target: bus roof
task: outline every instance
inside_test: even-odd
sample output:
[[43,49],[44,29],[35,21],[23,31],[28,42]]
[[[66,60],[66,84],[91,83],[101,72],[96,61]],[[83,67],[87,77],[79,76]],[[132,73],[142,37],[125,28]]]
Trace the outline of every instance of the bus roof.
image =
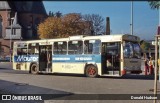
[[48,39],[33,40],[23,41],[16,41],[16,43],[38,43],[47,42],[62,41],[77,40],[88,40],[95,39],[99,39],[103,42],[109,42],[120,41],[124,40],[129,41],[138,41],[136,42],[140,41],[140,38],[137,36],[126,34],[112,34],[110,35],[105,35],[91,36],[77,35],[79,36],[71,36],[67,38],[62,38]]

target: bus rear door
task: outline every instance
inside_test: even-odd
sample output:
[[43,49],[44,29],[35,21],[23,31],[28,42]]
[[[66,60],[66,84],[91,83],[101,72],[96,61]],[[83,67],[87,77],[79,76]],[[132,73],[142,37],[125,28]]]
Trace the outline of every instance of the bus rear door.
[[120,66],[121,68],[120,63],[120,56],[121,58],[120,53],[120,42],[110,42],[106,43],[102,43],[102,58],[101,56],[102,60],[102,65],[101,63],[102,67],[102,75],[116,76],[120,76]]

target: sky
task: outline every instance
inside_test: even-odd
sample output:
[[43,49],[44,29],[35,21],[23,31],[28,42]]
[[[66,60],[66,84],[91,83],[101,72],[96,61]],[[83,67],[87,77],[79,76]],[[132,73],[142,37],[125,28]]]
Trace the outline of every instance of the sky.
[[[69,13],[81,13],[82,15],[87,14],[98,14],[104,18],[104,26],[106,23],[105,24],[106,17],[110,17],[110,24],[111,34],[118,34],[122,33],[131,34],[131,25],[130,27],[131,21],[131,1],[87,1],[43,1],[47,14],[50,11],[55,12],[60,11],[63,15]],[[148,40],[154,40],[154,37],[157,32],[158,23],[159,21],[158,10],[154,10],[150,8],[149,3],[146,1],[134,1],[133,4],[133,35],[139,36],[141,39]]]

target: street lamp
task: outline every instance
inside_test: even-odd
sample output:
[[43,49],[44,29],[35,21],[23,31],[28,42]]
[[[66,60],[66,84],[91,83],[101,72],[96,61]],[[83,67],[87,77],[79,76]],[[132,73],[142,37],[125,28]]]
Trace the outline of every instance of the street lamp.
[[10,63],[12,60],[12,52],[11,54],[12,46],[12,22],[14,19],[15,18],[11,18],[11,28],[10,41]]

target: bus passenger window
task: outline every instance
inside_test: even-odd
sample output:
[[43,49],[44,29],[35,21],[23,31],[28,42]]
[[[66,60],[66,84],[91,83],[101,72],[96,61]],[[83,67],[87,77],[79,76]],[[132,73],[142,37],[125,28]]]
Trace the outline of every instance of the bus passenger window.
[[68,54],[82,54],[83,52],[83,42],[81,41],[69,41],[68,44]]
[[38,43],[34,44],[36,43],[30,43],[28,46],[28,54],[33,55],[34,55],[39,53],[39,49],[38,51],[39,47],[39,44]]
[[84,43],[84,53],[87,54],[99,54],[100,52],[101,41],[99,40],[86,40]]
[[27,55],[27,48],[17,48],[17,55]]
[[25,43],[16,43],[14,46],[14,55],[26,55],[27,53],[27,44]]
[[53,53],[56,54],[67,54],[67,42],[54,42],[54,46]]

